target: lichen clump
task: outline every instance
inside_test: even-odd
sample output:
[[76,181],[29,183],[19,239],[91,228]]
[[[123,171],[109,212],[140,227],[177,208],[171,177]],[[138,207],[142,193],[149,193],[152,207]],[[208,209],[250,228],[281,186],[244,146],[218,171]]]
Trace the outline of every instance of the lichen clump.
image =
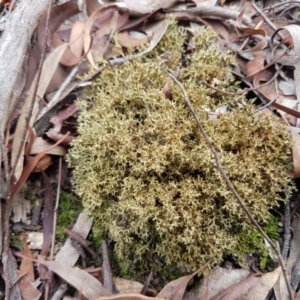
[[[252,105],[247,104],[243,96],[230,96],[219,93],[200,84],[199,80],[203,80],[231,92],[238,91],[238,85],[230,74],[230,66],[234,58],[228,53],[222,54],[214,44],[215,36],[211,30],[205,29],[196,32],[187,49],[183,49],[189,33],[172,22],[158,47],[148,55],[120,65],[107,68],[86,93],[86,100],[80,102],[81,112],[79,119],[79,136],[73,143],[69,156],[70,166],[74,168],[73,181],[77,193],[82,199],[84,207],[95,219],[94,232],[100,236],[109,237],[115,242],[115,253],[120,262],[131,264],[139,260],[158,257],[167,265],[178,265],[190,270],[197,268],[212,258],[211,265],[219,262],[225,254],[231,254],[240,256],[250,251],[248,247],[239,243],[239,237],[243,234],[243,239],[254,230],[241,208],[219,174],[212,154],[200,133],[193,117],[184,103],[181,91],[160,69],[162,65],[178,75],[178,79],[184,86],[197,113],[207,133],[218,152],[225,170],[242,198],[255,218],[263,224],[268,221],[270,208],[276,206],[291,190],[291,183],[286,171],[291,168],[290,137],[274,118],[255,111]],[[227,105],[228,112],[211,117],[218,108]],[[171,93],[171,97],[166,97],[166,87]]]

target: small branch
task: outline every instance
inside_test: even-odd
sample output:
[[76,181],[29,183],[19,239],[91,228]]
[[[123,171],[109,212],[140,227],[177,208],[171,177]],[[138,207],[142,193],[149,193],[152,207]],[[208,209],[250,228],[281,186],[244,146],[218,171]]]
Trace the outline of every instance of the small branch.
[[109,257],[108,249],[107,244],[105,240],[102,240],[102,246],[103,264],[103,286],[110,291],[113,292],[113,281],[112,274]]
[[[255,0],[254,2],[253,0],[251,4],[252,6],[262,18],[269,26],[272,30],[276,31],[277,29],[276,25],[265,15],[263,11],[261,11],[259,7],[255,4]],[[279,31],[279,36],[283,39],[284,37]]]
[[291,238],[291,230],[290,232],[291,221],[290,202],[288,201],[284,206],[284,239],[282,251],[282,256],[284,260],[286,260],[288,256]]
[[268,242],[277,254],[280,266],[281,266],[283,274],[287,287],[290,299],[290,300],[294,300],[293,294],[294,294],[290,285],[287,275],[285,267],[285,263],[279,249],[278,248],[275,243],[271,240],[251,214],[246,205],[238,193],[225,171],[222,165],[220,160],[219,155],[206,133],[203,126],[201,124],[198,116],[193,107],[185,90],[183,86],[173,75],[169,73],[165,68],[160,69],[173,80],[175,84],[177,84],[181,91],[185,102],[196,121],[198,127],[201,133],[204,138],[207,145],[210,149],[214,156],[217,168],[220,174],[230,190],[233,194],[243,210],[252,223],[258,230],[261,234]]
[[102,261],[98,254],[89,246],[91,246],[91,242],[88,241],[75,231],[74,230],[64,229],[64,232],[69,235],[70,238],[80,244],[86,251],[90,253],[93,258],[93,259],[98,261],[101,266],[102,262]]

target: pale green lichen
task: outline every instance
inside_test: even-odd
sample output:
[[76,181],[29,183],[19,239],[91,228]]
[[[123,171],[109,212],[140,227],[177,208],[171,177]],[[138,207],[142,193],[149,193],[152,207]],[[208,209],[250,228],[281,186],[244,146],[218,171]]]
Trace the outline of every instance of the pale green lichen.
[[[269,220],[269,209],[282,201],[281,192],[290,195],[293,187],[286,171],[291,168],[290,139],[283,126],[279,125],[274,118],[255,112],[252,105],[247,104],[244,97],[221,94],[200,84],[199,80],[203,80],[231,92],[238,91],[238,85],[230,74],[230,65],[233,61],[233,56],[227,53],[223,54],[213,45],[214,35],[210,29],[198,30],[193,39],[194,47],[191,54],[183,54],[184,43],[187,37],[186,31],[171,21],[168,31],[156,49],[147,56],[105,70],[86,93],[86,101],[80,102],[81,112],[79,119],[79,137],[73,142],[69,157],[70,166],[74,168],[73,181],[76,192],[82,199],[85,209],[95,217],[94,233],[111,238],[115,243],[116,258],[123,264],[129,265],[139,260],[158,257],[167,265],[177,264],[188,269],[196,269],[211,258],[211,266],[222,259],[223,255],[230,254],[241,256],[252,251],[250,243],[240,246],[240,235],[253,230],[247,217],[222,179],[216,167],[214,158],[199,131],[194,119],[185,105],[181,91],[160,69],[161,65],[175,72],[180,67],[178,79],[184,86],[197,113],[208,135],[219,153],[224,168],[242,198],[255,218],[263,224]],[[226,104],[232,110],[218,116],[217,120],[209,119],[209,113]],[[172,93],[172,100],[166,99],[163,88],[167,82]]]

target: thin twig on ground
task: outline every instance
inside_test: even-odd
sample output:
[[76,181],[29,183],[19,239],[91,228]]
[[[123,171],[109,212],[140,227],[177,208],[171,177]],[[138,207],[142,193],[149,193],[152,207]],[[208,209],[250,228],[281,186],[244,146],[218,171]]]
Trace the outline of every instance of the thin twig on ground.
[[284,206],[284,240],[282,250],[282,256],[284,260],[286,260],[288,256],[291,238],[292,238],[291,233],[290,227],[291,225],[291,218],[290,205],[290,201],[288,201]]
[[110,264],[108,249],[107,244],[105,240],[102,240],[102,246],[103,264],[103,286],[110,291],[113,292],[113,281],[112,272]]
[[210,149],[215,159],[217,169],[230,190],[233,194],[251,222],[258,230],[261,234],[268,242],[274,250],[278,257],[279,264],[280,264],[287,287],[290,299],[290,300],[294,300],[294,294],[287,276],[285,265],[285,262],[281,254],[280,250],[272,240],[271,240],[251,214],[246,205],[236,190],[224,169],[220,160],[219,155],[215,148],[211,142],[204,128],[201,124],[198,116],[194,109],[184,88],[182,84],[171,74],[165,69],[161,68],[162,72],[169,76],[179,88],[183,95],[184,101],[188,107],[194,118],[201,133],[204,138],[207,145]]
[[98,254],[89,246],[91,246],[91,242],[88,241],[75,231],[74,230],[66,229],[63,231],[70,236],[69,237],[81,245],[84,249],[90,253],[94,260],[97,260],[100,266],[102,263],[102,261]]

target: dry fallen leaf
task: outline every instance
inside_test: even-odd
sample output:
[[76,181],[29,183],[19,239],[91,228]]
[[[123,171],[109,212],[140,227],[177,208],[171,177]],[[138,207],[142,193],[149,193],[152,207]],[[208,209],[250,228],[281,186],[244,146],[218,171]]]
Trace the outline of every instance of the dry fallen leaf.
[[[220,266],[216,266],[210,273],[210,275],[202,280],[199,287],[192,288],[184,297],[183,300],[203,299],[207,300],[214,296],[220,292],[224,292],[228,293],[231,287],[248,277],[250,273],[247,269],[231,269],[221,268]],[[205,294],[206,292],[208,295],[205,299]]]
[[25,233],[23,233],[23,240],[24,248],[23,255],[27,257],[29,257],[27,258],[23,257],[22,260],[20,267],[20,272],[27,275],[25,276],[32,282],[34,282],[35,278],[33,265],[33,261],[30,259],[32,256],[31,257],[31,252],[28,246],[27,239],[27,237]]
[[239,298],[239,300],[250,300],[265,299],[270,291],[273,287],[278,279],[282,271],[281,267],[279,267],[272,272],[267,273],[260,278],[259,279],[257,283],[250,289],[251,290]]
[[18,287],[19,287],[22,298],[22,300],[29,300],[36,299],[40,299],[41,293],[32,283],[24,273],[17,271],[18,277],[19,278],[21,278],[18,281]]
[[77,267],[74,267],[66,262],[50,261],[45,261],[39,260],[37,261],[55,273],[75,288],[84,296],[89,299],[106,295],[111,295],[111,292],[104,288],[100,281],[98,281],[95,277],[91,275],[87,272]]

